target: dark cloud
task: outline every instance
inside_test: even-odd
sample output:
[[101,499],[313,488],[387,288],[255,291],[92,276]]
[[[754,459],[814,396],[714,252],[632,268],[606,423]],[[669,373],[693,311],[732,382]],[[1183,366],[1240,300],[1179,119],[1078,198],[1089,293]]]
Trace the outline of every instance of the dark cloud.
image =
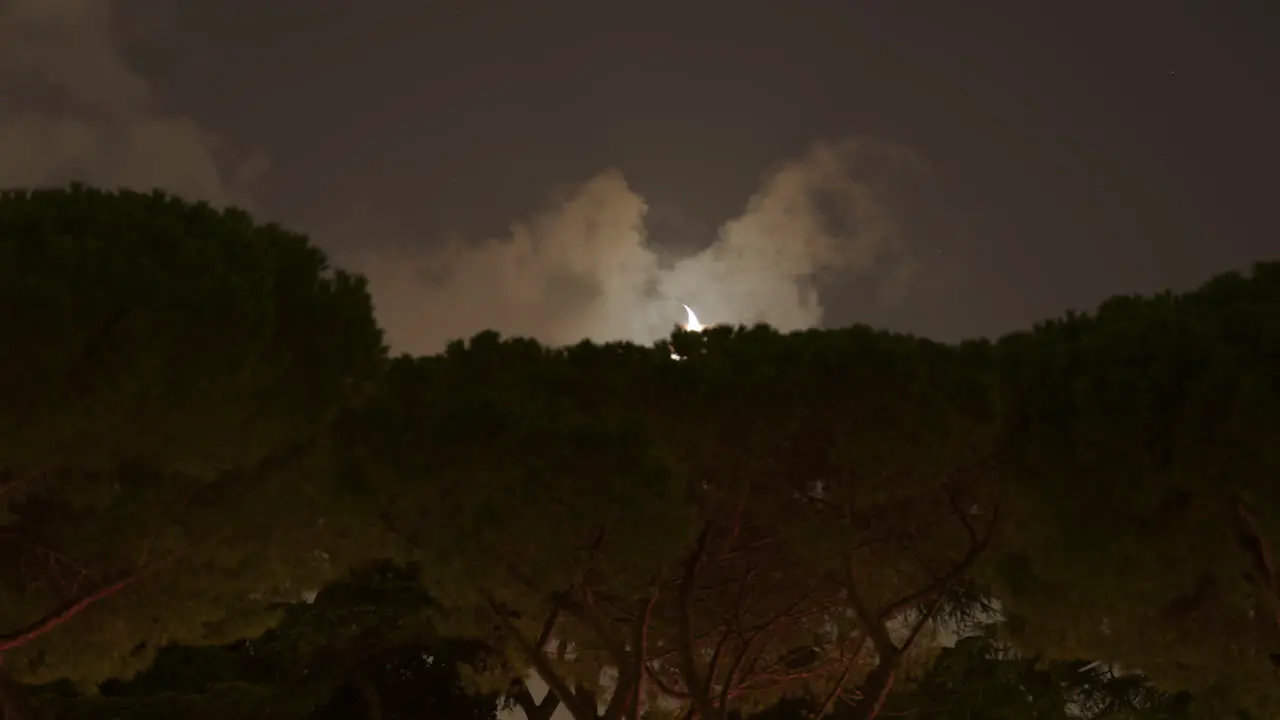
[[123,18],[109,0],[8,0],[0,6],[0,139],[0,187],[58,184],[74,180],[110,187],[159,188],[219,204],[251,205],[253,186],[269,165],[263,155],[234,156],[226,145],[195,121],[164,109],[149,82],[129,65],[124,45],[156,26],[145,5],[129,5],[132,15]]
[[[368,274],[380,317],[396,350],[419,352],[438,351],[447,341],[490,328],[562,345],[583,339],[651,341],[666,335],[682,317],[681,303],[692,305],[708,323],[769,323],[783,330],[817,326],[824,316],[821,289],[834,280],[863,282],[882,303],[901,299],[915,269],[888,192],[893,181],[920,169],[912,154],[900,148],[863,139],[815,144],[808,153],[773,169],[739,216],[713,230],[682,217],[678,206],[660,206],[651,219],[648,204],[616,169],[558,192],[547,209],[496,238],[421,238],[388,226],[375,207],[355,212],[342,227],[317,234],[321,243],[338,250],[337,261]],[[207,128],[160,103],[152,84],[129,63],[128,47],[163,25],[163,5],[110,3],[105,0],[11,0],[0,7],[0,120],[0,186],[39,186],[77,180],[109,187],[159,188],[212,203],[252,206],[254,185],[268,166],[263,156],[238,156]],[[669,237],[651,244],[649,228]]]

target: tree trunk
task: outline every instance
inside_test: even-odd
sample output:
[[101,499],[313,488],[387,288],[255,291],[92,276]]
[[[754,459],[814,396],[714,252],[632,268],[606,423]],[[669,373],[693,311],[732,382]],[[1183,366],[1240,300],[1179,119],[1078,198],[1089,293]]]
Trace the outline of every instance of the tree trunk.
[[383,720],[383,711],[380,694],[373,682],[368,679],[363,673],[357,673],[354,678],[353,683],[364,701],[366,720]]
[[891,690],[895,681],[897,661],[895,657],[882,660],[867,677],[862,688],[862,696],[848,716],[848,720],[873,720],[878,717]]
[[525,713],[527,720],[548,720],[561,705],[560,698],[549,688],[540,703],[535,701],[524,680],[518,680],[519,687],[513,697],[517,704]]
[[116,594],[135,580],[136,576],[130,576],[111,584],[105,586],[34,622],[25,627],[9,633],[0,634],[0,653],[17,648],[50,632],[70,620],[89,607]]

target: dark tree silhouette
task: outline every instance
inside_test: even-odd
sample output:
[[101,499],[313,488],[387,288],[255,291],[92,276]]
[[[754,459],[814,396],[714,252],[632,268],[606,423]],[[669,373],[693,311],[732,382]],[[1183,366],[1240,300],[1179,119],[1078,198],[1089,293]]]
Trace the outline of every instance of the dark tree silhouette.
[[498,694],[472,694],[464,684],[463,668],[483,667],[487,650],[478,642],[441,637],[434,629],[432,617],[436,604],[422,591],[417,570],[378,563],[324,588],[311,603],[295,603],[285,609],[279,625],[255,639],[217,647],[170,646],[161,651],[152,666],[134,679],[104,683],[97,694],[50,693],[49,703],[59,710],[58,717],[81,718],[119,717],[123,720],[169,717],[262,720],[319,720],[359,718],[367,720],[403,720],[430,717],[476,720],[492,720],[500,706]]
[[[1002,339],[949,345],[863,327],[785,334],[763,327],[681,332],[651,348],[622,343],[555,348],[486,332],[432,357],[386,359],[362,279],[333,269],[304,236],[164,195],[73,188],[0,194],[0,597],[0,657],[13,679],[79,683],[46,695],[69,710],[105,702],[126,716],[297,717],[316,708],[385,717],[425,706],[504,692],[534,720],[562,707],[577,720],[635,720],[669,715],[710,720],[792,708],[870,720],[914,696],[939,717],[983,716],[960,685],[989,686],[1010,713],[1021,712],[1007,678],[1034,685],[1083,657],[1139,671],[1163,692],[1189,692],[1196,717],[1280,716],[1280,578],[1275,557],[1280,507],[1280,263],[1220,277],[1187,294],[1112,298],[1091,315],[1072,315]],[[994,622],[1016,656],[982,656],[972,638],[945,653],[938,642],[963,629],[955,620]],[[540,704],[519,681],[533,672],[552,687]],[[1027,701],[1061,710],[1062,682]],[[145,675],[83,694],[106,678],[128,678],[166,649]],[[20,703],[20,686],[0,677],[0,701]],[[302,591],[325,586],[315,605],[295,604]],[[332,585],[354,566],[366,573]]]
[[1070,316],[1001,342],[1014,462],[1009,469],[1017,495],[996,587],[1013,622],[1006,627],[1021,647],[1053,658],[1095,657],[1142,671],[1167,690],[1193,690],[1205,717],[1228,717],[1241,702],[1262,718],[1280,714],[1280,675],[1271,659],[1280,648],[1280,604],[1273,548],[1280,526],[1280,444],[1280,273],[1280,263],[1256,265],[1251,276],[1226,274],[1187,294],[1112,298],[1092,316]]
[[5,671],[28,682],[68,678],[87,684],[145,667],[157,648],[168,642],[208,642],[257,633],[272,620],[264,605],[341,571],[338,548],[316,520],[331,512],[323,485],[333,477],[324,464],[324,438],[333,420],[380,377],[385,355],[362,278],[328,268],[324,256],[303,236],[254,222],[246,213],[193,204],[159,193],[105,192],[74,185],[69,188],[0,193],[0,490],[0,651]]

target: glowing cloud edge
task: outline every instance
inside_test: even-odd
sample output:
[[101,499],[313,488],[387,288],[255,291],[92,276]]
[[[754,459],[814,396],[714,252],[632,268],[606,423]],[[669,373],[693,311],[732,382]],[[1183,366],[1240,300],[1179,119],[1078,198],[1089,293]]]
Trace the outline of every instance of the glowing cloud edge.
[[[685,330],[693,332],[702,332],[707,326],[703,325],[698,318],[694,310],[686,304],[682,304],[687,316],[687,320],[685,324],[681,326]],[[675,360],[683,360],[684,358],[672,350],[671,354],[671,358]]]

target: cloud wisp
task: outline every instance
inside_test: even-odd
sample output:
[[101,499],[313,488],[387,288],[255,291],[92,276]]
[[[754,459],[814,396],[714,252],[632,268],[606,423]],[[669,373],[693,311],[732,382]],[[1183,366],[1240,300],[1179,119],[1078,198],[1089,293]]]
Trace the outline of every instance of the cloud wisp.
[[[79,181],[106,187],[157,188],[220,205],[252,206],[252,187],[268,166],[265,156],[229,157],[224,143],[192,119],[167,110],[157,101],[152,85],[130,65],[125,54],[122,7],[106,0],[8,0],[0,5],[0,158],[0,187],[53,185]],[[133,12],[146,12],[144,3],[127,7]]]

